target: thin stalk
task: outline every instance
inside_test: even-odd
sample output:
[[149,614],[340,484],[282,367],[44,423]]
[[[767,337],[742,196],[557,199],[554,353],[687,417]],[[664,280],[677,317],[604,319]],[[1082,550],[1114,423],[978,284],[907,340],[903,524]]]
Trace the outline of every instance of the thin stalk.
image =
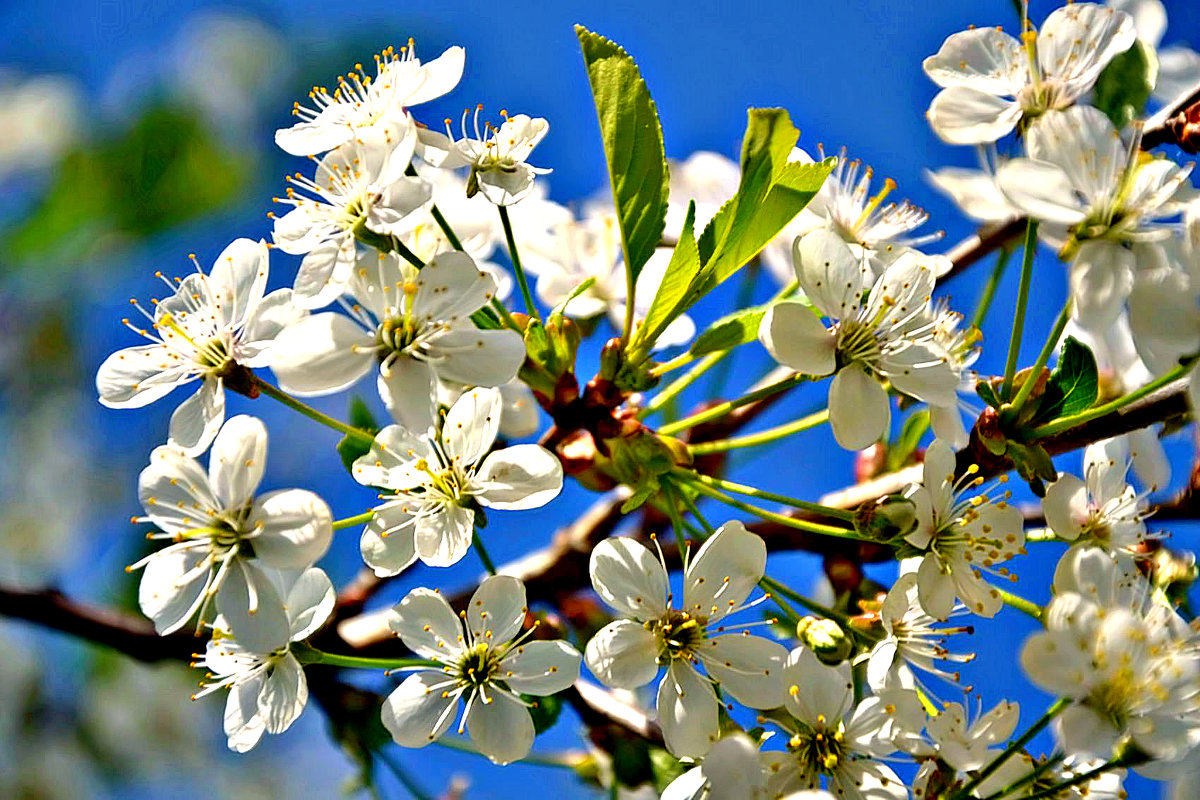
[[1059,796],[1063,790],[1082,785],[1096,778],[1110,770],[1122,767],[1123,763],[1121,758],[1114,758],[1097,767],[1076,775],[1072,778],[1055,786],[1047,788],[1027,796],[1025,800],[1034,800]]
[[271,397],[286,406],[321,424],[368,444],[372,444],[374,440],[374,435],[368,432],[343,423],[311,407],[263,380],[256,375],[253,380],[259,391]]
[[1024,381],[1011,403],[1011,407],[1008,412],[1012,417],[1016,418],[1038,382],[1037,377],[1045,367],[1050,357],[1058,345],[1070,316],[1072,305],[1070,298],[1067,299],[1035,363],[1029,373],[1029,377]]
[[696,358],[688,351],[687,351],[665,362],[659,364],[649,371],[650,376],[660,377],[668,372],[691,363]]
[[1012,255],[1013,249],[1009,247],[1004,247],[1000,251],[995,265],[981,295],[971,320],[971,325],[976,328],[980,328],[989,310],[1000,282]]
[[1033,263],[1036,252],[1038,223],[1035,219],[1030,218],[1027,223],[1024,245],[1021,276],[1017,303],[1010,340],[1005,372],[1000,394],[1002,401],[1010,398],[1018,361],[1024,322],[1032,279]]
[[1041,621],[1043,610],[1039,605],[1017,595],[1008,592],[1002,589],[996,589],[1004,603],[1009,606],[1026,614],[1036,620]]
[[[461,242],[436,204],[430,206],[430,212],[434,219],[453,248],[458,251],[465,251]],[[417,178],[418,174],[414,165],[410,163],[406,169],[406,175]]]
[[1044,438],[1072,428],[1120,409],[1187,375],[1200,357],[1192,355],[1175,368],[1140,388],[1122,397],[1080,413],[1059,419],[1035,428],[1029,434],[1029,439],[1034,440]]
[[540,321],[541,317],[533,298],[526,276],[521,263],[507,208],[506,206],[501,205],[497,207],[504,231],[510,258],[526,308],[528,314]]
[[661,410],[706,372],[728,356],[733,350],[726,350],[708,354],[684,374],[658,392],[644,408],[638,414],[639,418],[644,418]]
[[779,594],[794,602],[809,611],[837,622],[849,631],[849,625],[850,619],[847,615],[814,602],[775,579],[765,576],[761,579],[760,584],[765,590],[773,594]]
[[1070,705],[1071,701],[1065,698],[1057,699],[1036,722],[1017,739],[1010,742],[1006,749],[990,762],[971,780],[952,796],[951,800],[966,800],[972,795],[973,791],[1002,766],[1010,757],[1019,752],[1042,730],[1046,727],[1063,711]]
[[333,521],[332,527],[335,531],[368,523],[374,516],[374,510],[370,510],[361,514]]
[[663,482],[663,492],[665,496],[665,509],[675,535],[676,545],[684,572],[688,571],[688,549],[683,520],[678,507],[676,491],[670,482]]
[[484,545],[482,539],[477,530],[473,534],[472,544],[480,558],[481,562],[489,575],[494,576],[497,574],[497,570]]
[[762,519],[774,522],[799,530],[816,534],[857,541],[868,541],[864,537],[860,536],[853,530],[806,521],[769,511],[741,501],[698,482],[689,484],[698,492],[739,510],[749,513]]
[[696,537],[703,541],[716,532],[716,528],[701,514],[693,498],[686,492],[681,491],[679,494],[685,505],[693,516],[698,520],[705,530],[705,535]]
[[680,420],[662,426],[658,432],[664,435],[669,435],[721,417],[741,407],[786,390],[809,380],[810,376],[800,373],[795,374],[755,391],[749,393],[740,398],[722,403]]
[[503,323],[508,328],[522,334],[524,333],[509,311],[499,299],[494,297],[491,302],[492,307],[497,313]]
[[780,503],[826,517],[852,523],[854,516],[853,512],[809,502],[757,489],[752,487],[686,470],[679,469],[678,473],[690,481],[698,481],[712,487],[737,494]]
[[827,422],[829,418],[828,410],[826,409],[791,422],[751,434],[727,439],[704,442],[688,445],[689,451],[694,455],[699,455],[757,446],[770,443],[788,436],[814,428]]
[[293,644],[290,651],[303,664],[321,664],[338,667],[389,670],[413,667],[428,667],[432,669],[439,669],[443,666],[438,662],[426,659],[396,659],[374,658],[330,653],[318,650],[307,645]]

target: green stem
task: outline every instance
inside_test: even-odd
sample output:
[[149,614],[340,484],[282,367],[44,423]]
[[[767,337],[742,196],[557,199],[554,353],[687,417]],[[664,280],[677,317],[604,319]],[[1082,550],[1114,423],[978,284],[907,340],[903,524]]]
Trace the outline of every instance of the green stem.
[[689,485],[698,492],[732,507],[744,511],[760,518],[810,533],[857,541],[870,541],[852,530],[844,528],[825,525],[798,519],[766,510],[741,501],[698,482],[694,482]]
[[786,390],[809,380],[811,376],[800,373],[796,373],[788,377],[755,391],[735,400],[727,401],[685,418],[662,426],[658,432],[664,435],[669,435],[721,417],[741,407]]
[[1061,338],[1071,314],[1072,303],[1069,297],[1063,307],[1034,365],[1013,399],[1007,412],[1013,419],[1018,417],[1022,408],[1038,382],[1037,378],[1045,367]]
[[1057,766],[1066,758],[1061,753],[1046,758],[1031,771],[1019,779],[989,796],[983,800],[1000,800],[1038,780],[1047,771]]
[[806,431],[827,422],[829,418],[827,409],[791,422],[748,435],[688,445],[689,450],[694,456],[762,445],[787,437],[795,433]]
[[1076,775],[1067,781],[1026,796],[1026,800],[1037,800],[1041,798],[1058,797],[1063,790],[1078,786],[1093,780],[1108,771],[1124,766],[1123,760],[1119,757],[1111,759],[1098,767]]
[[663,483],[663,492],[665,496],[665,509],[675,535],[676,545],[684,572],[688,571],[688,549],[682,516],[679,511],[677,494],[671,483],[668,481]]
[[765,576],[760,580],[760,585],[764,590],[774,594],[779,594],[794,602],[809,611],[837,622],[849,631],[851,629],[849,625],[850,619],[847,615],[814,602],[775,579]]
[[1057,699],[1036,722],[1017,739],[1009,743],[1005,750],[990,762],[973,778],[953,795],[951,800],[966,800],[971,797],[973,791],[995,772],[1012,756],[1019,752],[1042,730],[1046,727],[1063,711],[1070,705],[1071,701],[1065,698]]
[[684,374],[658,392],[651,400],[638,414],[639,418],[644,418],[661,410],[712,367],[720,362],[733,352],[731,349],[708,354]]
[[370,510],[361,514],[333,521],[332,527],[335,531],[368,523],[374,516],[374,510]]
[[506,206],[501,205],[497,207],[504,231],[510,258],[527,311],[530,316],[540,321],[541,317],[533,298],[526,276],[521,263],[507,208]]
[[1003,602],[1007,605],[1026,614],[1036,620],[1041,621],[1042,619],[1043,610],[1039,605],[1017,595],[1008,592],[1002,589],[996,588]]
[[308,417],[313,420],[369,445],[374,442],[374,435],[368,432],[343,423],[311,407],[263,380],[256,375],[254,379],[254,384],[260,392],[269,396],[286,406]]
[[1021,276],[1017,303],[1010,340],[1005,372],[1000,394],[1002,401],[1010,398],[1018,360],[1029,293],[1031,285],[1034,258],[1036,253],[1038,222],[1030,217],[1027,223],[1024,245]]
[[1000,251],[995,265],[980,297],[971,321],[971,325],[976,328],[981,327],[986,316],[1003,275],[1010,260],[1013,251],[1012,247],[1003,247]]
[[431,214],[452,247],[457,251],[463,252],[464,248],[461,242],[438,207],[433,204],[430,209]]
[[1041,439],[1075,427],[1118,410],[1142,398],[1188,374],[1200,356],[1190,356],[1175,368],[1135,391],[1100,406],[1070,416],[1064,417],[1033,429],[1029,434],[1029,440]]
[[700,523],[704,527],[705,535],[696,537],[702,541],[716,532],[716,529],[699,510],[698,506],[688,492],[681,491],[679,494],[685,505],[692,514]]
[[484,545],[482,539],[477,530],[473,534],[472,543],[486,571],[492,576],[497,575],[497,570]]
[[339,667],[386,670],[414,667],[427,667],[433,669],[441,669],[443,665],[435,661],[424,659],[395,659],[375,658],[327,653],[301,643],[291,645],[291,653],[303,664],[320,664]]
[[685,352],[665,362],[659,364],[650,370],[649,374],[656,377],[660,377],[668,372],[688,364],[696,358],[690,352],[686,351]]
[[737,494],[780,503],[826,517],[853,523],[854,512],[809,502],[769,492],[752,487],[686,470],[679,469],[679,474],[687,476],[685,480],[698,481],[712,487]]

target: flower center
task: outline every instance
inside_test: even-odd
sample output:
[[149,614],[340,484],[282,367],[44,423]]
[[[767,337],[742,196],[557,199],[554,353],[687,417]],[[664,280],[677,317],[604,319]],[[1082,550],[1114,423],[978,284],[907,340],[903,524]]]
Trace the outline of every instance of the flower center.
[[881,347],[874,328],[866,323],[856,320],[844,320],[839,324],[836,354],[838,368],[858,362],[872,368],[877,363],[881,355]]
[[499,656],[485,643],[478,643],[468,650],[461,658],[455,668],[455,677],[464,684],[475,687],[483,686],[490,682],[499,667]]
[[824,715],[818,715],[817,725],[791,737],[787,746],[799,761],[812,771],[827,775],[833,775],[846,758],[845,739],[840,722],[832,730],[826,723]]
[[685,612],[670,610],[666,615],[655,621],[645,623],[644,627],[654,633],[658,642],[658,653],[657,662],[661,665],[667,665],[673,660],[681,658],[691,660],[695,650],[706,637],[704,628],[708,618],[701,616],[692,616]]
[[1133,669],[1129,667],[1122,667],[1107,681],[1094,688],[1085,701],[1088,706],[1108,719],[1116,729],[1123,730],[1129,717],[1129,712],[1139,696],[1145,694],[1147,687],[1140,686]]

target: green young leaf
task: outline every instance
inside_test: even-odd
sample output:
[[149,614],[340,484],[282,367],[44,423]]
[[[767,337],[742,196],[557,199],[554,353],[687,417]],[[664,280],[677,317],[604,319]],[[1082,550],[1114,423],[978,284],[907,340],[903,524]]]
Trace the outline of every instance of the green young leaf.
[[[355,395],[351,400],[349,412],[349,424],[356,428],[367,431],[373,434],[380,430],[369,408],[360,396]],[[355,460],[371,451],[369,445],[358,438],[347,435],[340,440],[336,447],[346,470],[351,472]]]
[[759,327],[769,305],[764,305],[736,311],[716,321],[694,341],[689,350],[692,355],[699,356],[722,350],[729,349],[753,341],[757,338]]
[[694,235],[695,203],[690,201],[683,227],[653,301],[634,337],[631,350],[648,353],[659,336],[683,311],[680,304],[701,268],[697,242]]
[[1095,85],[1093,103],[1095,107],[1104,112],[1119,130],[1143,115],[1158,75],[1158,61],[1154,50],[1138,39],[1130,49],[1112,59],[1101,73]]
[[574,28],[579,39],[598,115],[613,196],[623,243],[625,264],[632,285],[659,242],[664,228],[668,194],[668,172],[661,129],[655,105],[633,59],[621,47],[581,26]]
[[1084,411],[1093,406],[1098,396],[1098,372],[1095,358],[1089,349],[1071,336],[1065,340],[1057,366],[1048,379],[1035,420],[1031,424],[1039,424],[1059,417],[1068,416]]
[[888,472],[897,470],[906,464],[919,445],[920,441],[930,426],[930,416],[928,410],[920,410],[910,415],[904,422],[901,433],[892,445],[888,449],[886,459]]
[[985,380],[981,380],[976,383],[975,388],[977,395],[993,408],[1000,408],[1003,404],[991,383]]

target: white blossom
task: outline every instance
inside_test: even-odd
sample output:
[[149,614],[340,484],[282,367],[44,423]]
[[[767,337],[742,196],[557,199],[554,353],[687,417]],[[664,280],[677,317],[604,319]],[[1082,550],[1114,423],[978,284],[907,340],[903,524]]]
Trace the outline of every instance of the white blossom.
[[254,496],[266,464],[267,432],[261,420],[240,414],[227,421],[213,441],[208,470],[173,446],[156,447],[138,482],[139,497],[147,515],[136,521],[153,523],[160,529],[149,538],[172,542],[127,569],[144,568],[139,590],[139,606],[162,636],[177,631],[197,614],[202,624],[212,600],[241,646],[254,652],[271,652],[275,634],[286,621],[283,603],[263,569],[306,569],[326,553],[332,538],[332,518],[328,506],[314,493],[299,489],[285,489]]
[[311,568],[299,573],[278,575],[278,580],[263,584],[282,598],[287,617],[273,619],[276,628],[263,632],[262,644],[256,650],[245,647],[218,624],[202,658],[195,665],[209,672],[193,700],[224,688],[228,690],[224,719],[224,728],[230,750],[241,753],[254,748],[264,733],[280,734],[287,730],[302,712],[308,697],[307,683],[302,666],[291,651],[291,643],[303,641],[326,623],[334,608],[337,598],[330,580],[321,569]]
[[562,641],[527,641],[538,624],[522,632],[527,612],[525,587],[518,579],[502,575],[485,578],[459,616],[439,593],[421,587],[410,592],[389,614],[389,626],[416,655],[438,662],[443,667],[422,669],[407,677],[384,701],[381,720],[396,742],[405,747],[423,747],[442,736],[454,722],[460,699],[465,703],[457,732],[467,730],[476,748],[497,764],[511,763],[529,754],[534,738],[534,725],[524,695],[547,696],[570,687],[578,677],[581,657],[571,645]]
[[1129,457],[1124,439],[1108,439],[1089,445],[1084,451],[1084,480],[1065,472],[1047,488],[1042,504],[1047,524],[1056,535],[1069,541],[1085,541],[1115,553],[1119,551],[1134,554],[1148,537],[1144,519],[1144,501],[1126,481]]
[[525,358],[525,346],[520,334],[508,329],[482,330],[472,324],[471,315],[494,299],[496,288],[493,278],[479,269],[467,254],[453,251],[440,253],[419,272],[395,255],[366,255],[349,278],[349,292],[356,302],[344,305],[349,313],[327,312],[312,315],[282,332],[270,363],[282,389],[301,396],[331,394],[351,386],[376,367],[378,391],[395,418],[412,431],[421,433],[433,423],[435,380],[442,379],[468,385],[499,386],[514,378]]
[[422,220],[418,212],[427,208],[431,198],[431,186],[424,180],[406,175],[416,141],[415,131],[410,130],[394,147],[355,140],[345,143],[318,160],[312,180],[298,173],[286,177],[289,184],[285,196],[274,200],[294,208],[283,216],[275,218],[273,235],[276,245],[285,252],[304,256],[294,284],[294,301],[306,308],[320,308],[339,298],[351,280],[357,256],[358,235],[396,236],[405,233]]
[[155,305],[152,315],[134,300],[133,305],[151,322],[150,331],[124,320],[125,325],[152,342],[114,352],[100,367],[95,381],[102,405],[114,408],[140,408],[166,395],[176,387],[201,379],[200,389],[177,408],[171,418],[168,442],[194,456],[206,450],[225,418],[225,379],[240,367],[265,366],[276,338],[283,328],[302,318],[305,312],[293,306],[291,289],[264,293],[268,277],[268,249],[265,243],[239,238],[227,246],[206,275],[196,263],[196,272],[174,284],[163,278],[175,294]]
[[469,135],[467,129],[468,110],[463,113],[460,139],[455,140],[447,119],[446,135],[427,128],[419,129],[418,155],[425,161],[435,166],[450,169],[469,167],[470,172],[466,187],[467,198],[480,192],[490,202],[501,207],[518,203],[533,190],[535,176],[551,173],[550,169],[534,167],[526,161],[549,130],[549,122],[543,118],[532,118],[521,113],[510,118],[505,111],[500,111],[504,121],[498,128],[487,122],[481,132],[479,125],[480,104],[476,109],[474,119],[474,138]]
[[[714,680],[737,701],[751,708],[771,709],[784,703],[778,675],[787,651],[776,642],[749,634],[748,625],[723,625],[724,617],[757,603],[745,602],[763,575],[767,556],[764,542],[738,522],[728,522],[712,535],[690,560],[685,571],[682,608],[673,608],[666,568],[645,546],[629,538],[608,538],[593,549],[589,567],[593,589],[622,617],[602,628],[588,643],[584,654],[590,671],[603,683],[611,688],[634,689],[653,681],[662,666],[667,669],[657,691],[657,712],[668,749],[677,756],[702,757],[718,738],[718,698],[713,686]],[[703,664],[707,677],[697,670]]]
[[382,576],[397,574],[418,558],[432,566],[447,566],[460,560],[471,546],[478,507],[518,511],[544,505],[558,495],[562,486],[562,468],[558,458],[538,444],[522,444],[491,452],[502,417],[502,395],[497,389],[474,389],[457,400],[446,415],[440,433],[416,433],[398,425],[387,426],[376,436],[371,451],[355,461],[351,474],[361,483],[393,491],[375,511],[361,538],[361,551],[366,563]]
[[949,36],[936,54],[923,61],[926,74],[942,88],[926,113],[935,133],[945,141],[956,144],[992,143],[1010,132],[1021,122],[1034,119],[1049,111],[1070,107],[1091,89],[1104,67],[1133,44],[1136,36],[1131,17],[1120,11],[1091,3],[1073,3],[1052,11],[1038,32],[1024,35],[1024,43],[995,27],[978,27]]
[[739,732],[725,736],[715,743],[700,765],[685,772],[669,784],[661,796],[661,800],[718,800],[738,798],[745,800],[767,800],[765,771],[758,749],[748,735]]
[[[958,772],[978,771],[1000,754],[1005,743],[1013,734],[1019,718],[1019,707],[1016,703],[1001,701],[990,710],[971,721],[961,703],[948,703],[926,721],[926,728],[930,741],[913,754],[926,757],[935,756]],[[986,797],[991,792],[979,794]]]
[[[758,336],[777,361],[799,372],[817,376],[834,375],[829,392],[830,422],[837,442],[846,449],[863,449],[878,440],[889,428],[891,413],[885,382],[900,392],[938,406],[955,406],[959,379],[950,357],[936,339],[929,301],[935,277],[924,258],[914,251],[905,252],[873,282],[868,269],[835,233],[818,230],[797,240],[794,257],[799,284],[814,307],[791,300],[772,305],[762,320]],[[821,314],[831,320],[828,328],[820,321]]]
[[360,139],[376,144],[391,146],[403,141],[415,125],[407,108],[441,97],[454,88],[461,78],[465,57],[463,47],[450,47],[439,57],[423,64],[416,56],[414,43],[410,38],[407,47],[401,47],[398,54],[391,46],[375,57],[375,77],[366,74],[360,65],[346,75],[338,77],[336,88],[331,92],[325,87],[315,87],[309,92],[312,108],[295,103],[293,113],[299,120],[292,127],[278,130],[275,135],[276,144],[292,155],[314,155],[333,150],[349,142]]
[[[914,531],[905,537],[907,543],[923,553],[917,573],[919,605],[937,619],[947,619],[953,610],[955,598],[959,598],[970,612],[988,618],[994,617],[1003,604],[999,591],[983,579],[982,574],[1023,550],[1025,540],[1023,518],[1019,510],[1007,502],[1009,493],[1003,492],[997,497],[988,493],[974,494],[984,481],[976,477],[977,469],[970,469],[961,480],[955,481],[955,455],[948,445],[936,439],[926,451],[923,469],[923,485],[911,485],[903,494],[915,504],[918,523]],[[1008,577],[1007,569],[999,568],[999,574]],[[1000,476],[999,485],[1003,487],[1006,476]]]

